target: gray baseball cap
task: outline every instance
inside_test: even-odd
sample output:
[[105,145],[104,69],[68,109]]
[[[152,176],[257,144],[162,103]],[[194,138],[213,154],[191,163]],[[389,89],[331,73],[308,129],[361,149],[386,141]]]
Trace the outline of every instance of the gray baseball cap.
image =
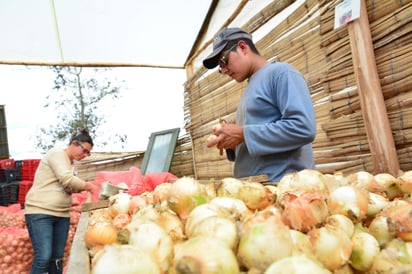
[[207,58],[203,60],[203,64],[206,68],[211,69],[218,65],[218,58],[220,53],[224,50],[228,43],[230,41],[242,38],[252,40],[252,36],[241,28],[225,28],[219,32],[214,39],[213,46],[213,51]]

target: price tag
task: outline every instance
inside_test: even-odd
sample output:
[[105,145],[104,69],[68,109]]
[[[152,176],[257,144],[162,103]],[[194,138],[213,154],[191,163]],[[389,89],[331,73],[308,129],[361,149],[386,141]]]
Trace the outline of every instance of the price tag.
[[334,29],[336,29],[360,17],[360,1],[362,0],[345,0],[345,1],[335,7],[335,14]]

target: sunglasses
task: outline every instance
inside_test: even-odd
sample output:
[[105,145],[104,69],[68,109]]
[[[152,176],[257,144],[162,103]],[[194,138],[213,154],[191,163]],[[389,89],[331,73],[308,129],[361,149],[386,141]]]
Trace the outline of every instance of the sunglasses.
[[227,58],[231,51],[233,51],[237,48],[237,44],[234,44],[233,46],[228,49],[225,53],[219,60],[219,72],[221,73],[223,69],[227,67],[228,65],[228,60]]
[[77,143],[81,148],[84,154],[87,154],[85,155],[90,156],[91,152],[90,154],[90,150],[86,149],[80,142],[77,142]]

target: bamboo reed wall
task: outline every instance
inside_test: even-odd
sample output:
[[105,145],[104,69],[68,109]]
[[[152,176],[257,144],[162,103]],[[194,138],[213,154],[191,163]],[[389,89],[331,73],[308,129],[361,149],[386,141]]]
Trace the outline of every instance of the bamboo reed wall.
[[[317,120],[317,135],[313,144],[317,169],[324,173],[340,172],[347,174],[362,170],[374,173],[371,163],[371,155],[364,125],[353,67],[349,37],[346,26],[334,31],[334,8],[343,1],[325,0],[308,0],[268,33],[265,37],[255,42],[261,54],[269,59],[290,63],[303,73],[309,84]],[[412,51],[410,47],[412,39],[412,0],[399,1],[393,0],[365,0],[366,4],[374,47],[376,62],[386,106],[395,143],[400,166],[402,170],[412,170],[412,74]],[[216,71],[209,73],[203,68],[199,68],[185,84],[185,105],[184,110],[186,130],[189,134],[193,152],[194,173],[198,179],[219,178],[232,176],[232,164],[215,149],[208,149],[205,144],[207,136],[211,133],[211,126],[221,118],[233,121],[237,105],[246,84],[233,82],[227,77],[222,76]],[[256,11],[256,15],[241,27],[252,32],[265,24],[294,1],[274,1],[262,11]]]

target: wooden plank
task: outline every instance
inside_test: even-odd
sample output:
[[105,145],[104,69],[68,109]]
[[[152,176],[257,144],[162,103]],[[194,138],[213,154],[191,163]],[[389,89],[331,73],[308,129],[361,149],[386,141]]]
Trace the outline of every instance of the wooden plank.
[[82,204],[82,212],[86,212],[89,211],[96,209],[105,208],[109,206],[110,201],[108,200],[99,200],[101,201],[91,202],[87,202]]
[[245,181],[252,182],[256,182],[261,183],[268,182],[269,179],[267,174],[263,174],[261,175],[251,176],[247,177],[239,178],[240,180]]
[[85,244],[84,237],[86,231],[88,226],[88,222],[89,214],[88,212],[81,213],[77,228],[76,233],[73,239],[67,270],[67,274],[91,274],[90,265],[90,258]]
[[369,22],[364,0],[360,0],[361,6],[360,18],[353,21],[348,24],[348,29],[350,38],[355,76],[357,81],[362,112],[370,149],[374,169],[374,173],[389,173],[396,177],[400,169],[396,148],[385,105],[376,64]]
[[[238,180],[243,181],[254,182],[263,183],[267,183],[268,181],[268,175],[264,174],[260,175],[246,177],[238,178]],[[199,183],[207,184],[212,182],[216,183],[220,183],[221,181],[221,179],[201,179],[197,181],[201,182]]]

